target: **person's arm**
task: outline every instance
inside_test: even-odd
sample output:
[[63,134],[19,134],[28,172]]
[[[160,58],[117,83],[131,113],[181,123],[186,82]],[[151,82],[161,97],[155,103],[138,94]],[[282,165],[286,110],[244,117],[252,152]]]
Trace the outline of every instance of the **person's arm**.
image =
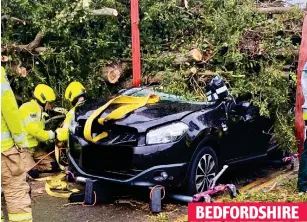
[[21,120],[16,99],[8,81],[7,80],[5,76],[5,72],[3,67],[1,67],[1,111],[4,119],[6,123],[14,141],[17,146],[21,148],[26,148],[27,146],[27,140],[25,134],[25,133]]
[[70,125],[74,118],[74,109],[75,111],[74,107],[73,109],[69,111],[66,115],[66,117],[63,124],[62,128],[58,128],[56,131],[57,135],[57,139],[60,141],[67,141],[68,139],[68,130]]

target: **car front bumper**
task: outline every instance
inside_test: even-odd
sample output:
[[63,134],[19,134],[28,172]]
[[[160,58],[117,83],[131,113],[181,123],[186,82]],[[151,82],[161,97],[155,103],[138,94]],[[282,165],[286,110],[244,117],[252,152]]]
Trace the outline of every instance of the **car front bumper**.
[[[174,186],[178,186],[181,182],[184,176],[188,166],[188,163],[182,163],[163,165],[155,166],[145,170],[128,179],[120,179],[115,176],[104,176],[85,172],[85,170],[81,169],[78,165],[73,157],[68,152],[69,162],[69,170],[77,177],[82,177],[86,179],[89,179],[114,183],[126,185],[146,187],[150,187],[155,185]],[[162,180],[157,180],[163,171],[168,177]]]
[[[140,145],[136,144],[114,145],[113,146],[107,145],[83,143],[81,140],[70,133],[69,142],[69,150],[68,155],[70,171],[77,176],[102,181],[107,181],[115,183],[136,186],[142,186],[147,187],[155,185],[174,186],[180,186],[184,181],[189,164],[190,157],[189,150],[186,144],[186,140],[183,138],[179,141],[173,143],[153,145]],[[76,150],[80,151],[77,155]]]

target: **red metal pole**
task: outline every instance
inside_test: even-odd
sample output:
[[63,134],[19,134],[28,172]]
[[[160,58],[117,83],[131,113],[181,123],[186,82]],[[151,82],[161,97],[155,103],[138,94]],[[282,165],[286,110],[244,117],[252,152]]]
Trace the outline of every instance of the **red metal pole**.
[[138,87],[141,83],[141,69],[140,50],[140,41],[139,22],[139,7],[138,0],[131,0],[131,22],[132,42],[132,54],[133,74],[133,85],[134,87]]
[[296,100],[296,105],[295,120],[296,136],[299,154],[301,155],[304,145],[305,124],[303,119],[303,115],[302,106],[304,103],[304,98],[302,90],[302,86],[301,81],[303,68],[305,64],[307,61],[307,15],[305,15],[303,25],[302,33],[302,37],[299,54],[298,68],[297,71],[297,79]]

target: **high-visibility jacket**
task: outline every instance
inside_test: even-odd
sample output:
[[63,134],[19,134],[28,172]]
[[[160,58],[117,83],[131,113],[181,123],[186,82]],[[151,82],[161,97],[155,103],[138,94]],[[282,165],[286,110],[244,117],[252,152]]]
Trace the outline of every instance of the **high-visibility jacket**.
[[27,140],[25,134],[24,128],[23,128],[19,112],[17,103],[13,92],[8,81],[7,80],[5,72],[4,67],[1,66],[1,152],[7,151],[11,148],[16,144],[18,147],[23,148],[27,147]]
[[302,90],[304,97],[305,101],[302,107],[303,109],[303,118],[306,122],[307,118],[307,62],[306,62],[303,69],[301,80]]
[[26,136],[28,140],[28,148],[32,148],[37,146],[39,142],[44,142],[50,140],[54,140],[55,136],[54,132],[50,130],[48,131],[45,130],[45,119],[44,112],[42,112],[41,108],[37,102],[38,101],[32,100],[28,102],[23,104],[20,108],[20,112],[23,123],[25,127],[26,132]]

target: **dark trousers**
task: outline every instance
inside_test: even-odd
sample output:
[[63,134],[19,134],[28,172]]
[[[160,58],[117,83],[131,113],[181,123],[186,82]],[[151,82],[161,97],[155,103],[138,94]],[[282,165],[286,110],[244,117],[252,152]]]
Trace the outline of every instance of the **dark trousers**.
[[[307,141],[305,138],[304,145],[304,149],[302,153],[299,169],[298,180],[298,188],[300,192],[306,192],[307,190]],[[306,136],[305,137],[306,139]]]

